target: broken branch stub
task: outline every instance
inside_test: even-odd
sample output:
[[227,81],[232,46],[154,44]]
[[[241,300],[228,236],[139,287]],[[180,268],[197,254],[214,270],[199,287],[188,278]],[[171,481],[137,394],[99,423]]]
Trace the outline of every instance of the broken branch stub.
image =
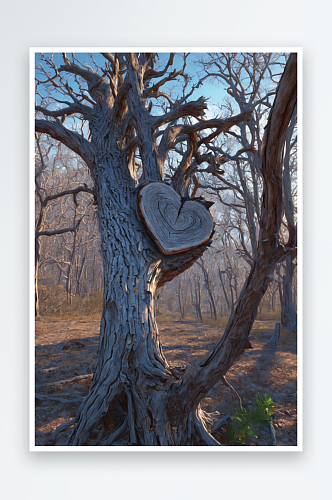
[[281,324],[276,322],[274,332],[272,336],[270,341],[271,345],[276,346],[278,345],[280,334],[280,328]]
[[144,186],[140,191],[138,197],[138,211],[149,233],[159,249],[165,255],[170,255],[186,251],[199,246],[207,241],[210,237],[212,233],[214,225],[213,217],[210,212],[201,202],[181,198],[172,187],[162,182],[153,182]]

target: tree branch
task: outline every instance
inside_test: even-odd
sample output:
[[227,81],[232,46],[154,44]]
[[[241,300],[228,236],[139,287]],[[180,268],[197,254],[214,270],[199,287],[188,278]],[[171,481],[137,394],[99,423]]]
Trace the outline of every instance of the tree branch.
[[282,168],[283,152],[287,128],[296,104],[297,92],[297,54],[291,54],[286,65],[283,75],[279,83],[275,100],[269,118],[265,132],[262,156],[262,171],[264,179],[263,196],[257,257],[253,264],[249,275],[245,283],[235,309],[229,320],[221,340],[213,350],[194,362],[182,376],[182,383],[179,392],[188,409],[197,407],[197,401],[204,397],[220,378],[224,376],[239,356],[244,352],[245,342],[249,335],[257,314],[259,304],[271,281],[274,267],[276,262],[288,253],[276,242],[276,236],[279,232],[281,223],[282,191]]
[[169,59],[164,69],[160,71],[156,71],[152,69],[148,69],[146,70],[144,75],[143,80],[145,82],[154,78],[157,78],[163,76],[167,71],[170,65],[171,67],[173,64],[175,53],[170,53]]
[[86,106],[82,105],[84,104],[75,103],[64,108],[61,108],[57,110],[52,111],[47,109],[40,106],[35,106],[35,110],[42,113],[46,116],[48,116],[56,118],[61,117],[65,115],[71,115],[76,113],[83,115],[88,120],[91,116],[91,109]]
[[211,237],[207,242],[194,249],[175,255],[171,255],[167,257],[163,256],[163,257],[159,266],[160,274],[158,283],[157,288],[164,286],[168,282],[172,281],[174,278],[188,269],[196,262],[211,245],[214,232],[213,230]]
[[50,231],[40,231],[36,233],[36,237],[45,236],[51,236],[68,232],[74,232],[78,229],[83,217],[78,221],[78,222],[75,227],[61,229]]
[[93,189],[89,188],[86,186],[80,186],[76,188],[71,190],[63,191],[59,193],[52,195],[47,196],[43,201],[43,205],[45,205],[50,201],[66,195],[75,195],[81,192],[87,192],[93,195],[94,195],[94,193]]
[[76,132],[75,131],[71,131],[62,125],[62,124],[59,120],[53,121],[35,119],[35,128],[36,132],[45,133],[49,135],[54,139],[59,141],[76,153],[84,159],[88,166],[91,165],[91,161],[93,152],[93,149],[90,143],[83,137]]
[[[160,142],[158,150],[159,157],[162,165],[165,161],[168,153],[177,139],[181,134],[189,136],[189,134],[196,133],[205,129],[211,128],[215,128],[218,130],[212,135],[216,136],[227,131],[231,127],[245,121],[249,120],[252,114],[252,109],[229,118],[221,119],[213,119],[199,122],[191,126],[185,125],[176,125],[167,127]],[[198,143],[197,147],[203,143],[203,141]],[[181,107],[177,109],[183,108]]]
[[180,106],[171,110],[167,113],[159,117],[155,117],[154,124],[155,128],[161,127],[165,124],[183,117],[192,116],[198,118],[204,115],[205,111],[208,107],[205,99],[202,95],[197,101],[192,101],[188,103],[183,104]]

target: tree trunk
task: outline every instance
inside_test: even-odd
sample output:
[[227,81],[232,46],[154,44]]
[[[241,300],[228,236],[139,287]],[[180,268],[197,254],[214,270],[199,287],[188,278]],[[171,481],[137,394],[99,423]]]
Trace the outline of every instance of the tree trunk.
[[201,308],[201,296],[200,283],[198,280],[197,284],[195,281],[195,285],[196,303],[196,309],[198,318],[201,323],[203,322]]
[[184,321],[185,315],[185,306],[182,299],[182,286],[181,277],[178,282],[178,299],[179,309],[181,316],[181,317]]
[[270,341],[271,345],[276,346],[278,345],[280,334],[280,323],[276,323],[275,326],[274,332],[272,336]]
[[38,281],[39,264],[40,256],[40,245],[39,238],[35,236],[35,316],[38,317],[40,316],[39,305],[39,300]]
[[176,370],[172,370],[163,355],[154,313],[154,296],[161,271],[157,264],[162,257],[145,230],[137,213],[136,204],[137,194],[133,192],[133,186],[126,186],[110,176],[104,170],[96,179],[96,190],[98,202],[98,214],[104,270],[104,294],[97,368],[88,394],[80,408],[68,444],[73,446],[82,445],[110,445],[122,438],[134,445],[173,445],[177,441],[174,415],[177,405],[177,397],[171,387],[177,383],[178,376]]
[[201,296],[200,283],[199,279],[195,278],[194,281],[194,290],[193,292],[192,286],[192,282],[190,282],[191,298],[192,305],[193,305],[195,309],[196,315],[200,322],[201,322],[203,321],[202,317],[201,306]]
[[73,246],[69,263],[68,271],[68,275],[66,287],[67,297],[67,303],[68,301],[71,305],[72,303],[72,281],[73,267],[75,255],[76,247],[77,231],[75,231],[74,234],[74,239]]
[[[137,445],[220,445],[207,430],[213,422],[200,407],[200,401],[220,378],[220,374],[225,374],[244,349],[242,340],[248,336],[255,318],[259,303],[269,283],[266,277],[271,263],[265,260],[253,268],[223,337],[213,353],[203,357],[182,374],[179,369],[170,367],[163,355],[154,313],[154,296],[158,281],[159,271],[156,262],[160,257],[142,227],[136,211],[134,197],[130,189],[123,186],[99,197],[99,218],[104,266],[104,297],[97,368],[88,394],[80,407],[68,444],[72,446],[92,445],[107,446],[117,443],[122,437],[127,443]],[[191,378],[190,373],[195,373],[195,378]],[[110,185],[105,179],[104,185]]]
[[[234,306],[233,301],[232,304],[232,309],[230,305],[230,304],[226,291],[223,279],[223,276],[222,276],[225,271],[222,272],[220,269],[218,269],[219,277],[222,287],[223,292],[227,306],[228,314],[230,314],[233,312]],[[222,299],[223,298],[219,299],[222,300]]]
[[[76,290],[76,295],[79,295],[80,297],[84,296],[84,290],[82,290],[81,280],[86,261],[87,253],[87,249],[85,249],[85,250],[81,265],[79,270],[77,270]],[[84,283],[84,278],[83,281]]]
[[215,303],[211,286],[209,274],[205,267],[204,263],[202,259],[198,262],[198,264],[203,271],[203,275],[206,289],[209,297],[210,313],[212,319],[217,320],[217,315]]
[[281,319],[281,324],[292,332],[296,332],[297,328],[297,315],[294,306],[293,302],[292,283],[295,265],[292,262],[291,256],[288,256],[285,261],[286,267],[282,282],[282,296]]

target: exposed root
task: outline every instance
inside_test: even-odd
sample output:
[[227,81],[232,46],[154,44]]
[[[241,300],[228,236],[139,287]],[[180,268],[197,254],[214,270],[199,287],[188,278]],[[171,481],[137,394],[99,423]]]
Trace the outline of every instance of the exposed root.
[[57,428],[54,432],[47,440],[45,444],[47,445],[52,443],[50,442],[58,435],[66,430],[68,430],[68,428],[76,423],[79,415],[75,415],[77,416],[73,419],[68,421],[57,427]]
[[277,446],[276,436],[274,427],[273,422],[269,422],[269,428],[271,436],[273,442],[273,446]]
[[[79,410],[79,416],[78,421],[72,432],[72,433],[67,443],[68,446],[81,446],[87,444],[98,423],[110,410],[111,406],[119,396],[119,389],[117,383],[107,395],[102,391],[100,391],[100,385],[96,384],[88,395],[84,400]],[[100,443],[96,442],[97,446]]]
[[93,374],[84,374],[86,375],[81,375],[73,377],[69,379],[60,380],[60,381],[51,382],[43,384],[36,384],[35,388],[42,388],[52,386],[57,386],[66,383],[70,383],[78,381],[82,379],[91,379],[93,376]]
[[239,403],[242,407],[242,400],[238,393],[231,384],[227,381],[225,377],[223,376],[221,379],[222,383],[227,387],[231,389],[232,393],[232,399],[233,397],[233,392],[234,392],[239,400]]
[[123,424],[119,427],[111,434],[107,437],[98,443],[98,446],[111,446],[117,439],[121,439],[128,431],[128,418],[125,418]]
[[215,422],[212,428],[212,432],[215,432],[219,430],[222,426],[226,424],[229,426],[229,421],[231,417],[230,415],[227,415],[222,417],[216,422]]
[[129,435],[130,442],[133,444],[137,444],[137,439],[135,430],[134,413],[134,409],[133,404],[132,397],[129,391],[126,391],[127,399],[128,415]]
[[72,399],[68,399],[58,396],[59,397],[41,394],[36,393],[35,396],[36,399],[43,400],[48,400],[58,402],[64,404],[72,404],[81,403],[83,398],[84,398],[84,395],[79,395],[81,396],[80,398]]
[[208,413],[202,410],[199,405],[196,409],[188,414],[182,413],[179,405],[180,401],[175,398],[171,399],[169,391],[159,391],[157,400],[147,398],[147,400],[137,393],[134,387],[127,387],[124,391],[116,382],[113,387],[103,399],[101,396],[100,385],[96,384],[82,403],[75,418],[58,427],[48,441],[49,445],[60,433],[70,431],[70,435],[67,441],[66,446],[121,446],[125,445],[144,446],[223,446],[212,434],[224,422],[225,416],[214,424],[220,413]]
[[195,429],[197,432],[201,441],[206,445],[209,446],[222,446],[212,435],[207,429],[203,421],[196,417],[195,422]]

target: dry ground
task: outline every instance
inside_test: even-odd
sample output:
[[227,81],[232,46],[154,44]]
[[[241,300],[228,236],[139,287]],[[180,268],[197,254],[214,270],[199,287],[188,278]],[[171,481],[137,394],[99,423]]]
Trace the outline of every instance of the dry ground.
[[[98,346],[99,320],[61,320],[59,321],[37,321],[36,326],[36,407],[35,425],[36,431],[36,445],[44,445],[46,440],[58,425],[74,417],[81,401],[88,390],[94,369]],[[274,421],[274,426],[276,433],[277,446],[295,446],[297,442],[297,369],[296,336],[282,329],[279,347],[272,347],[267,336],[273,334],[274,320],[255,321],[251,339],[253,349],[246,351],[228,373],[226,377],[242,398],[243,404],[249,407],[258,393],[269,393],[278,406]],[[161,321],[159,325],[165,356],[171,365],[179,366],[190,363],[208,350],[220,339],[223,329],[189,321]],[[239,402],[232,395],[232,391],[220,382],[212,389],[203,403],[204,410],[219,411],[221,415],[234,414]],[[268,428],[262,427],[256,437],[247,441],[246,446],[269,446],[273,443]]]

